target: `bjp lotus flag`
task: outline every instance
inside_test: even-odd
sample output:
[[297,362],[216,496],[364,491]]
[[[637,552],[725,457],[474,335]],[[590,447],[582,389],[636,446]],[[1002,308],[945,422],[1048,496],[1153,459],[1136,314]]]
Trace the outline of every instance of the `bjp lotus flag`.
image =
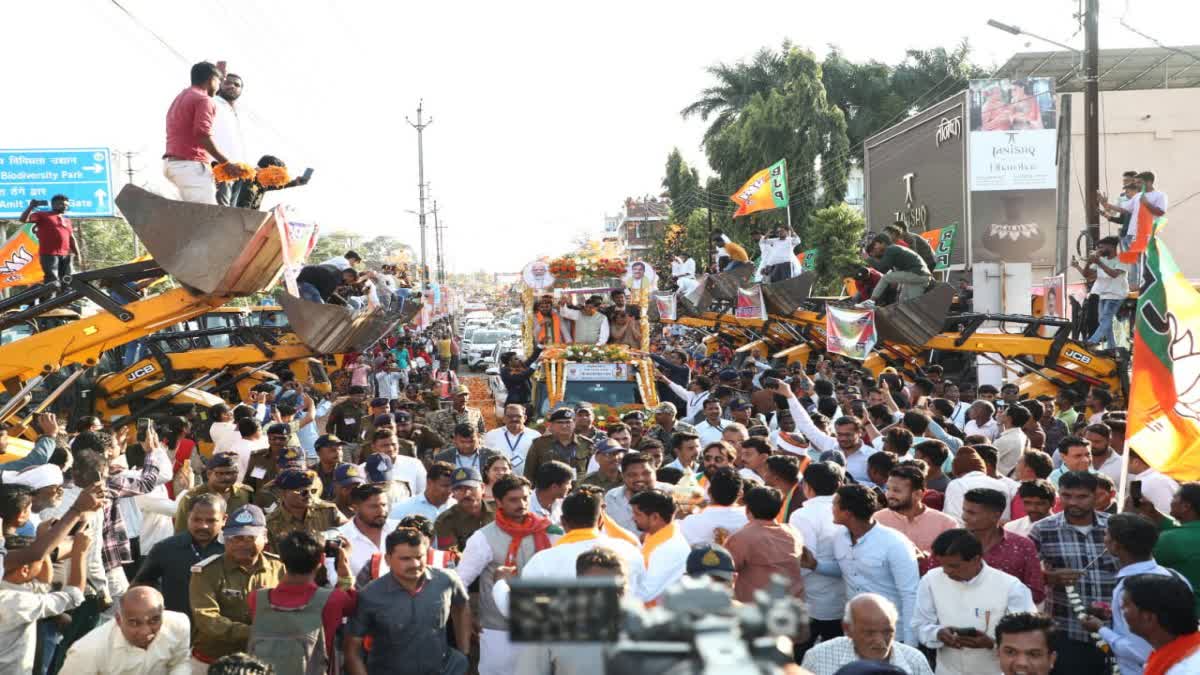
[[759,211],[787,207],[789,199],[788,195],[786,157],[767,168],[755,173],[739,191],[730,197],[739,207],[732,217],[744,216]]
[[26,223],[14,235],[0,246],[0,289],[39,283],[43,280],[43,271],[38,260],[39,250],[39,243],[33,231],[34,224]]
[[1180,482],[1200,480],[1200,349],[1196,335],[1200,330],[1200,295],[1182,274],[1160,239],[1152,236],[1148,241],[1145,252],[1144,286],[1137,303],[1133,341],[1133,355],[1126,436],[1126,447],[1134,449],[1152,467]]

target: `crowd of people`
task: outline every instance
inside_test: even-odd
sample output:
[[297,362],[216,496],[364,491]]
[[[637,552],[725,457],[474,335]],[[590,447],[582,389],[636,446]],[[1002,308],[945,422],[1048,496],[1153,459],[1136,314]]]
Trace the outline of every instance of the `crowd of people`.
[[[345,392],[323,398],[287,371],[237,404],[218,404],[201,417],[112,430],[94,416],[64,421],[43,412],[30,422],[38,438],[27,456],[0,464],[3,579],[0,583],[0,673],[283,673],[416,674],[605,673],[594,648],[511,641],[510,580],[612,577],[627,603],[655,607],[692,577],[729,589],[735,610],[779,579],[807,606],[808,622],[793,638],[793,672],[834,673],[1183,675],[1200,672],[1200,558],[1200,483],[1179,483],[1155,470],[1125,439],[1124,402],[1103,388],[1023,399],[1017,386],[957,383],[935,364],[914,375],[889,368],[876,375],[847,360],[827,359],[780,368],[719,340],[714,352],[675,336],[651,341],[660,404],[604,420],[588,402],[556,407],[531,425],[532,379],[538,355],[506,355],[504,418],[493,429],[455,373],[461,348],[448,320],[419,331],[405,329],[345,363]],[[239,204],[247,186],[213,184],[208,160],[232,160],[211,124],[240,95],[242,81],[212,64],[198,64],[168,118],[167,175],[187,200]],[[535,344],[623,344],[641,356],[640,311],[618,290],[575,307],[543,295],[530,319]],[[301,296],[356,307],[408,299],[409,287],[394,268],[359,276],[353,251],[301,271]],[[870,241],[862,302],[880,300],[889,287],[908,300],[927,287],[933,262],[914,236],[899,227]],[[794,235],[782,228],[763,238],[758,277],[775,281],[795,276]],[[750,263],[744,249],[718,233],[727,272]],[[681,258],[671,271],[682,288],[696,270]],[[1104,274],[1112,246],[1091,262]]]
[[[403,333],[349,363],[349,389],[325,401],[287,375],[241,404],[216,406],[201,426],[173,420],[164,430],[107,430],[93,417],[61,423],[50,414],[34,420],[39,437],[30,456],[0,466],[0,510],[5,536],[5,608],[0,627],[12,642],[0,672],[226,672],[265,663],[288,672],[425,673],[604,672],[594,650],[510,642],[508,580],[607,575],[621,578],[627,602],[656,605],[688,575],[714,580],[744,604],[780,574],[809,610],[808,632],[795,642],[795,662],[816,675],[830,675],[859,660],[883,661],[905,673],[1168,672],[1200,659],[1195,615],[1200,574],[1191,523],[1200,522],[1200,483],[1178,485],[1125,445],[1123,404],[1103,389],[1022,400],[1015,385],[974,387],[947,379],[936,364],[915,378],[889,369],[876,376],[840,359],[778,369],[751,357],[735,369],[729,344],[710,354],[655,339],[661,404],[604,420],[586,403],[549,410],[541,432],[528,424],[526,400],[505,405],[502,424],[491,430],[463,384],[444,386],[434,373],[451,370],[453,330],[439,323],[420,333]],[[1128,463],[1125,508],[1114,502]]]

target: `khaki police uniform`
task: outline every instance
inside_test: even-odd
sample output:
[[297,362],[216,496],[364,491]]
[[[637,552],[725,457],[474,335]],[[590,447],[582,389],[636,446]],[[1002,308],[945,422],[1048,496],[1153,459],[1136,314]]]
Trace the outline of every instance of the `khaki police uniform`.
[[618,473],[614,478],[610,479],[601,472],[597,471],[586,476],[580,481],[580,485],[591,485],[600,487],[607,491],[624,484],[621,475]]
[[248,606],[248,597],[257,589],[277,587],[284,574],[284,566],[276,555],[264,552],[255,563],[248,568],[240,567],[224,554],[214,555],[192,566],[189,599],[192,610],[193,655],[207,664],[230,653],[245,651],[250,634],[251,618]]
[[481,412],[476,408],[468,406],[461,412],[454,411],[453,407],[429,413],[426,417],[425,424],[444,439],[452,438],[454,429],[459,424],[467,424],[474,428],[478,434],[483,434],[486,430]]
[[495,515],[495,507],[485,502],[479,515],[475,516],[468,513],[456,504],[440,514],[437,518],[434,525],[436,542],[436,548],[443,550],[455,549],[460,555],[465,549],[466,542],[469,537],[482,527],[494,521]]
[[272,551],[277,551],[278,542],[292,531],[303,530],[318,536],[325,531],[339,527],[348,521],[333,503],[317,500],[310,505],[304,518],[300,519],[293,516],[280,504],[265,518],[268,538],[268,548]]
[[527,452],[524,468],[523,475],[532,481],[536,478],[538,467],[543,463],[555,460],[564,462],[573,467],[577,476],[586,475],[589,461],[594,451],[593,443],[586,438],[577,434],[573,435],[571,446],[565,447],[559,444],[552,434],[545,434],[532,442]]
[[[209,494],[217,492],[208,485],[204,484],[189,491],[180,498],[174,520],[175,533],[179,534],[187,531],[187,522],[191,501],[196,497],[202,494]],[[252,503],[254,492],[250,487],[237,482],[232,488],[229,496],[222,495],[226,501],[226,513],[231,513],[242,506]]]

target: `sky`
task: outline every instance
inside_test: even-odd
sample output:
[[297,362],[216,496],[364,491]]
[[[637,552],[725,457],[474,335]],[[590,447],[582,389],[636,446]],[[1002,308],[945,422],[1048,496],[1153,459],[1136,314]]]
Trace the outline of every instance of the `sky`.
[[[785,38],[822,56],[833,43],[852,59],[897,63],[908,49],[929,49],[969,39],[976,64],[998,67],[1016,52],[1055,49],[1027,36],[1016,36],[985,26],[989,17],[1082,49],[1075,0],[1011,0],[1001,4],[944,0],[737,3],[703,0],[584,3],[474,1],[426,3],[356,0],[204,0],[10,0],[2,4],[11,85],[0,128],[3,148],[104,147],[133,154],[134,183],[166,192],[161,172],[165,109],[185,86],[192,62],[225,60],[246,82],[241,104],[251,162],[264,152],[282,157],[295,172],[314,168],[311,185],[277,194],[323,230],[394,236],[419,249],[417,138],[405,117],[414,119],[419,101],[433,121],[425,132],[425,178],[445,229],[449,271],[517,271],[536,256],[565,253],[579,233],[601,233],[605,215],[617,215],[626,197],[660,193],[664,160],[674,146],[707,175],[700,139],[705,123],[678,115],[709,82],[706,66],[745,59],[764,46],[777,47]],[[1193,45],[1200,6],[1195,0],[1104,0],[1100,25],[1101,48],[1154,46],[1120,25],[1121,19],[1169,46]],[[432,228],[426,243],[432,261]]]

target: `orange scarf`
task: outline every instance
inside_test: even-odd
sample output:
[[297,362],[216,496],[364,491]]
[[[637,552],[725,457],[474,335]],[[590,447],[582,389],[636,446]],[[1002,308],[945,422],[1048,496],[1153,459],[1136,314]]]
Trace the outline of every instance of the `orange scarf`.
[[558,546],[597,539],[603,535],[597,528],[582,528],[567,531],[563,537],[553,544],[553,546]]
[[599,527],[605,535],[615,539],[620,539],[625,541],[640,549],[641,543],[634,534],[626,530],[611,519],[609,519],[602,513],[600,517]]
[[495,523],[500,530],[509,535],[511,539],[505,561],[505,567],[515,567],[517,563],[519,549],[524,537],[532,535],[534,540],[535,550],[540,551],[550,547],[551,543],[547,531],[552,524],[549,519],[531,513],[521,522],[514,522],[508,519],[501,510],[497,510],[495,516]]
[[[564,343],[561,323],[561,319],[558,313],[552,312],[551,316],[552,330],[552,343]],[[538,342],[541,344],[546,344],[546,332],[547,322],[543,316],[538,315],[538,320],[541,326],[538,335]]]
[[672,538],[677,533],[677,523],[673,520],[655,533],[647,535],[643,544],[643,552],[644,560],[648,569],[651,556],[655,549]]
[[776,523],[782,524],[786,523],[791,502],[800,484],[797,484],[789,491],[784,501],[780,510],[775,519]]
[[1164,675],[1170,668],[1191,655],[1200,647],[1200,632],[1194,632],[1179,637],[1160,648],[1152,652],[1147,661],[1143,671],[1144,675]]

